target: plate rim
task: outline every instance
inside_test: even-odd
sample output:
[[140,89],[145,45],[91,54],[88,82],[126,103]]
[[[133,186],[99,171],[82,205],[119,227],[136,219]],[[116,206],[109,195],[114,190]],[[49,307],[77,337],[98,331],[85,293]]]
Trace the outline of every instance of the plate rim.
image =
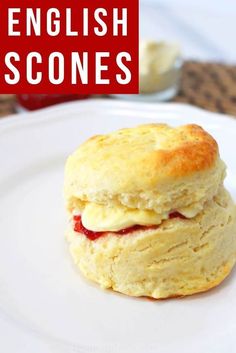
[[[63,109],[74,111],[75,106],[87,108],[93,108],[92,106],[97,107],[98,103],[100,105],[100,109],[110,107],[114,109],[114,107],[125,109],[137,109],[137,106],[142,107],[151,111],[156,111],[171,112],[180,114],[184,109],[184,114],[195,114],[195,118],[198,114],[200,119],[205,117],[211,115],[214,120],[210,121],[206,119],[206,124],[215,123],[222,123],[222,119],[225,118],[228,122],[231,125],[236,123],[236,119],[232,116],[211,112],[205,110],[188,104],[180,103],[154,103],[134,102],[130,102],[107,99],[100,99],[92,99],[81,101],[70,102],[54,106],[33,112],[28,112],[17,115],[15,114],[4,118],[0,120],[0,133],[4,133],[4,127],[12,127],[16,128],[25,124],[28,125],[34,125],[49,120],[56,120],[62,118],[57,116],[56,117],[56,112],[65,110]],[[8,315],[5,318],[0,315],[0,319],[11,322],[11,325],[17,326],[18,330],[27,333],[34,343],[39,339],[44,340],[43,344],[47,343],[51,341],[51,337],[44,337],[44,335],[39,334],[32,329],[29,330],[27,327],[23,327],[13,320],[9,320]],[[65,348],[74,352],[85,349],[89,351],[91,349],[96,349],[96,351],[104,350],[108,347],[107,343],[103,348],[96,345],[85,347],[78,345],[74,347],[69,341]],[[54,342],[54,344],[58,345],[58,350],[60,349],[64,352],[63,348],[65,344],[64,342]],[[122,346],[118,346],[112,352],[119,352]],[[0,332],[0,338],[4,333],[5,332]],[[18,335],[22,335],[20,331]],[[69,352],[66,349],[65,352]],[[44,350],[45,353],[48,351]]]
[[[226,119],[230,124],[236,124],[236,117],[226,114],[221,114],[223,113],[209,111],[199,107],[190,104],[177,102],[161,103],[129,101],[122,101],[117,99],[101,98],[90,98],[92,99],[81,100],[70,102],[63,103],[44,108],[34,111],[29,111],[21,113],[12,114],[7,116],[0,119],[0,128],[4,126],[12,126],[10,125],[18,126],[19,124],[26,123],[34,124],[49,119],[59,119],[55,116],[50,116],[64,109],[73,111],[76,106],[86,108],[86,106],[95,106],[99,105],[106,108],[132,109],[136,110],[138,106],[148,109],[148,111],[153,111],[174,112],[178,112],[182,111],[189,112],[195,115],[199,114],[199,118],[203,117],[204,115],[208,115],[215,119],[222,121],[222,119]],[[30,116],[38,118],[36,120],[29,120]]]

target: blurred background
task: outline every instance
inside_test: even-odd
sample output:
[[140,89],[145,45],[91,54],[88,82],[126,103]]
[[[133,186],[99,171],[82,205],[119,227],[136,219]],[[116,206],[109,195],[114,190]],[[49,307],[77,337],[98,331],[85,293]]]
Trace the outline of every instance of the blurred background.
[[141,0],[141,19],[140,28],[141,36],[180,42],[182,47],[184,58],[205,61],[213,61],[229,63],[236,63],[236,44],[235,40],[236,28],[236,0]]
[[[181,62],[174,62],[174,52],[168,57],[166,47],[161,49],[162,58],[159,60],[160,51],[154,53],[157,47],[149,46],[144,48],[143,58],[140,65],[144,70],[144,83],[150,87],[150,79],[154,77],[153,72],[153,65],[170,69],[170,71],[161,76],[157,68],[155,85],[161,89],[166,85],[168,93],[163,96],[156,96],[151,94],[151,101],[171,101],[191,104],[208,110],[230,114],[236,116],[236,44],[235,40],[236,28],[236,0],[140,0],[140,38],[158,43],[163,42],[168,44],[175,43],[179,45]],[[46,106],[69,100],[89,98],[84,96],[50,96],[44,95],[38,96],[22,95],[17,101],[15,96],[0,95],[0,116],[4,116],[27,109],[34,110]],[[131,99],[128,97],[116,96],[120,99]],[[140,97],[145,100],[148,95]],[[168,84],[173,91],[169,92]],[[149,69],[149,76],[145,75]]]

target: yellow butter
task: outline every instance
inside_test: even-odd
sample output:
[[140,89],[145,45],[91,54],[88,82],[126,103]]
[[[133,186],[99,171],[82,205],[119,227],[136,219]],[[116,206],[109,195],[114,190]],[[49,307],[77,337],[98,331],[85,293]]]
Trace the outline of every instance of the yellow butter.
[[82,213],[82,222],[84,226],[88,229],[92,231],[116,231],[137,225],[157,225],[161,223],[163,219],[167,219],[169,214],[159,215],[153,211],[148,210],[128,209],[124,207],[108,207],[104,205],[100,205],[93,203],[88,203],[85,207]]
[[176,83],[179,75],[175,68],[175,63],[178,57],[180,57],[180,49],[179,45],[170,43],[152,41],[148,40],[141,40],[139,48],[139,65],[140,69],[139,76],[139,84],[141,93],[151,93],[159,91],[168,87]]

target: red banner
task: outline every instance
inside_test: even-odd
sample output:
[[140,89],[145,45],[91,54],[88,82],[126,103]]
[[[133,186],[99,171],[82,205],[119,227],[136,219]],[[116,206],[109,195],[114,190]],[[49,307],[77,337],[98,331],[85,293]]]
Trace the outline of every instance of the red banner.
[[101,1],[95,0],[54,0],[50,1],[40,0],[10,0],[6,1],[0,0],[0,93],[83,93],[87,94],[138,93],[138,0],[105,0]]

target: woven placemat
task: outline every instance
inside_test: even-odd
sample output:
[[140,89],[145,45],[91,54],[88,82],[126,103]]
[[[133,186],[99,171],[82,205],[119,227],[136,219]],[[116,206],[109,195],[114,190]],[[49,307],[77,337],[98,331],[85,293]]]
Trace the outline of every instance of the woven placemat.
[[13,95],[0,95],[0,117],[3,117],[12,114],[16,112],[15,107],[16,107],[15,96]]
[[[183,102],[198,106],[207,110],[224,113],[236,116],[236,66],[225,65],[216,63],[203,63],[192,61],[186,61],[183,67],[183,71],[180,90],[177,96],[172,100],[178,102]],[[5,116],[16,112],[16,101],[14,95],[0,95],[0,116]]]
[[181,87],[178,96],[175,97],[174,101],[188,103],[211,111],[229,114],[236,116],[236,66],[225,65],[216,63],[202,63],[191,61],[189,61],[184,64],[182,78]]

